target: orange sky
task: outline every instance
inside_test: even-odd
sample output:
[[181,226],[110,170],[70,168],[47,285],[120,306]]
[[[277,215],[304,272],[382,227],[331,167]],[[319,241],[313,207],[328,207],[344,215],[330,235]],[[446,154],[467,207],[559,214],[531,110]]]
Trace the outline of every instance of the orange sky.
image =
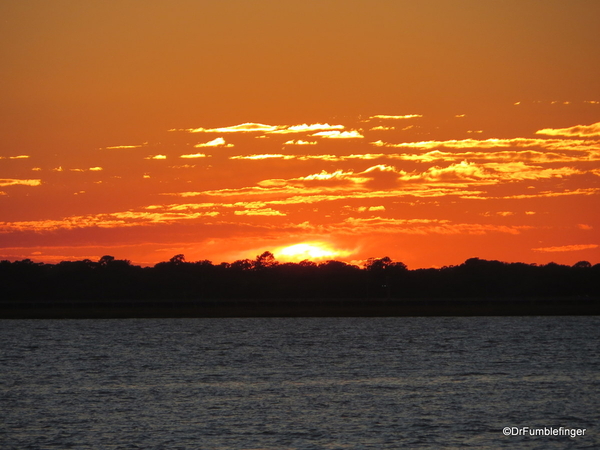
[[210,259],[215,263],[253,257],[269,249],[279,260],[334,259],[357,262],[386,255],[413,268],[458,264],[470,257],[530,263],[600,261],[600,94],[600,1],[570,0],[484,2],[480,0],[277,1],[131,0],[124,2],[57,0],[11,0],[0,3],[0,259],[53,262],[110,255],[148,266],[182,252],[188,260]]

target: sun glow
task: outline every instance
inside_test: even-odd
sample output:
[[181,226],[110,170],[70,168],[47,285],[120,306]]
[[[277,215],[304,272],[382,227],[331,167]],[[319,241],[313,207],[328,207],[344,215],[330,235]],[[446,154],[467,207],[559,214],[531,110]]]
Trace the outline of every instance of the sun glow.
[[318,260],[339,258],[347,256],[351,252],[339,250],[331,248],[328,244],[318,242],[316,243],[302,243],[276,249],[274,253],[278,259],[287,261]]

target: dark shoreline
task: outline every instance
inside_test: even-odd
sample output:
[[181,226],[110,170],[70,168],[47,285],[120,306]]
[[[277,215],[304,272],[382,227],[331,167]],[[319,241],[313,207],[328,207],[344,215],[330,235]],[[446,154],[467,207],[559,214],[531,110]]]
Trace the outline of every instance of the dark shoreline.
[[0,302],[0,319],[98,319],[121,318],[201,318],[269,317],[392,317],[415,316],[546,316],[569,315],[600,315],[600,298],[511,298],[433,299],[276,299],[261,300],[245,299],[194,300],[70,301],[25,300]]

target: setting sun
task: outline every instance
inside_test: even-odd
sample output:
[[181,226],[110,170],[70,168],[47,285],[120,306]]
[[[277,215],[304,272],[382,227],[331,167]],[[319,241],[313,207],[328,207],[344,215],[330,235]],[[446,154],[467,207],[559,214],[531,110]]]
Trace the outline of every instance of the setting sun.
[[332,249],[328,244],[322,243],[300,243],[275,250],[274,255],[283,261],[295,262],[305,260],[316,260],[342,258],[348,255],[351,252],[336,250]]

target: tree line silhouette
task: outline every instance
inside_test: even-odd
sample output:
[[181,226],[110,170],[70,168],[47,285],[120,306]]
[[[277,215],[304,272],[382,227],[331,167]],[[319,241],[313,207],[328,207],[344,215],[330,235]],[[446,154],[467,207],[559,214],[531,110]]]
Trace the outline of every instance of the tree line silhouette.
[[279,263],[271,252],[264,252],[253,260],[245,259],[229,263],[214,264],[207,260],[189,262],[180,254],[150,267],[143,267],[107,255],[97,260],[65,261],[55,264],[38,263],[27,259],[19,261],[0,261],[1,300],[208,300],[231,299],[387,299],[452,298],[489,298],[600,297],[600,264],[593,265],[584,260],[570,266],[553,263],[542,265],[519,263],[509,263],[472,258],[459,265],[436,268],[409,270],[404,263],[392,261],[389,257],[368,259],[363,267],[334,260],[317,263],[307,260],[297,263]]

